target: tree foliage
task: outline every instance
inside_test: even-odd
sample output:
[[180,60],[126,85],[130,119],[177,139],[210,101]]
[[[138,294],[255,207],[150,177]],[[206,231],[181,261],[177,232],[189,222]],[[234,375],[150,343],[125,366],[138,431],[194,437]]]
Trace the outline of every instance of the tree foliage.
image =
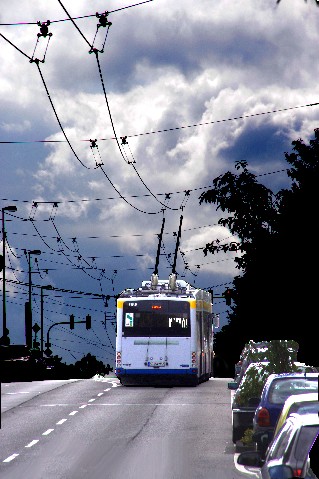
[[[249,172],[247,162],[243,161],[235,163],[238,174],[227,172],[213,180],[213,188],[200,195],[200,203],[211,203],[227,214],[218,223],[228,227],[232,234],[240,238],[240,253],[235,261],[241,274],[235,277],[233,284],[233,305],[229,314],[229,324],[223,327],[215,336],[215,352],[224,358],[231,365],[237,361],[244,344],[252,337],[257,341],[291,337],[299,343],[299,360],[315,366],[319,365],[316,331],[317,313],[316,275],[319,265],[319,260],[314,247],[315,242],[312,238],[318,214],[319,202],[317,192],[319,176],[319,129],[316,128],[314,138],[306,145],[301,138],[292,142],[293,152],[284,154],[286,160],[290,165],[286,172],[291,180],[291,187],[275,193],[257,182],[256,176]],[[216,241],[206,245],[206,254],[216,252]]]
[[247,350],[245,357],[250,363],[256,363],[256,366],[252,365],[245,375],[245,379],[236,392],[236,403],[240,405],[248,405],[249,398],[260,397],[265,383],[270,374],[276,374],[294,372],[299,371],[294,363],[296,360],[299,346],[294,340],[272,340],[267,343],[267,348],[261,351],[254,347],[254,343],[251,341],[245,346],[244,351]]

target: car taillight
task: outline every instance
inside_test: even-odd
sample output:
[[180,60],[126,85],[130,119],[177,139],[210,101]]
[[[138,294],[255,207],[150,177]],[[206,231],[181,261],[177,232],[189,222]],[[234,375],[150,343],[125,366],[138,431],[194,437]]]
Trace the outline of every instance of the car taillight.
[[301,477],[302,471],[302,469],[297,469],[293,470],[294,477],[299,478],[297,477]]
[[266,427],[270,426],[270,417],[269,412],[266,408],[262,408],[258,411],[257,416],[257,422],[260,427]]

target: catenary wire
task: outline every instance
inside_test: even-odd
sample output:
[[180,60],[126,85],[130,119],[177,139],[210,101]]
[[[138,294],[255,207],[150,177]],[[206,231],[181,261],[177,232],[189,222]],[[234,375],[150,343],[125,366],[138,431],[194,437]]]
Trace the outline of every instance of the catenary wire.
[[[57,23],[74,20],[87,18],[96,17],[96,13],[92,14],[86,15],[63,19],[55,20],[51,20],[50,23]],[[107,13],[114,13],[119,11],[124,10],[147,3],[148,3],[154,0],[146,0],[144,1],[136,4],[130,5],[116,9],[110,11]],[[14,23],[0,23],[0,26],[17,26],[32,25],[36,25],[39,23],[35,22],[18,22]]]

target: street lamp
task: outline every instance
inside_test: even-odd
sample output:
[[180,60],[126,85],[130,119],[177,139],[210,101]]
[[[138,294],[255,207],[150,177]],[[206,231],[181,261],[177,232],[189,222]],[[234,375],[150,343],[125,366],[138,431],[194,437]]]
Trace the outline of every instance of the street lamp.
[[43,291],[44,289],[48,290],[52,290],[53,289],[51,285],[47,285],[45,286],[41,286],[41,356],[43,359],[43,333],[44,323],[43,304]]
[[7,330],[6,323],[6,292],[5,275],[6,271],[5,262],[5,247],[6,243],[5,220],[5,211],[16,212],[18,207],[14,206],[7,206],[2,208],[2,237],[3,255],[2,259],[3,277],[3,335],[1,339],[0,338],[0,342],[6,345],[10,344],[9,334],[9,330]]

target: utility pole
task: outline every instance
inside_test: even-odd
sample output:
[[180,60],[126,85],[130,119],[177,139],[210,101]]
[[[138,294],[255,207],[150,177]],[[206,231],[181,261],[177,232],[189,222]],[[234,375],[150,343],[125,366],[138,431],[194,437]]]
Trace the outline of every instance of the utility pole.
[[14,212],[17,210],[17,206],[7,206],[2,208],[2,236],[3,256],[2,260],[3,276],[3,335],[0,341],[1,344],[8,345],[10,344],[9,334],[9,330],[7,329],[6,320],[6,275],[6,268],[5,257],[6,259],[5,250],[6,241],[5,222],[5,211],[9,211]]
[[25,250],[28,256],[28,264],[29,284],[28,282],[29,290],[29,300],[27,304],[26,302],[26,344],[28,347],[32,347],[32,338],[31,340],[31,344],[29,344],[30,340],[30,328],[32,328],[32,303],[31,305],[32,297],[32,280],[31,273],[32,275],[31,260],[31,255],[40,255],[42,251],[38,250]]
[[41,286],[41,340],[40,344],[41,352],[41,356],[43,359],[43,339],[44,333],[43,335],[44,327],[44,316],[43,295],[44,297],[43,292],[44,289],[48,290],[52,290],[52,286],[51,285],[47,285],[45,286]]

